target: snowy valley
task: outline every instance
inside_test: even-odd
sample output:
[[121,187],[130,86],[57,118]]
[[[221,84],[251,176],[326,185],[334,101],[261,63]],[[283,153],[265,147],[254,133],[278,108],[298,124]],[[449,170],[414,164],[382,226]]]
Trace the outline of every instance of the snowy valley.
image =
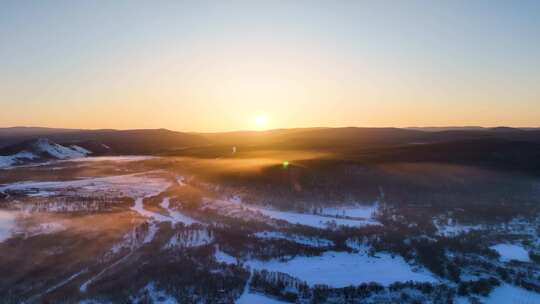
[[[505,303],[505,299],[515,299],[516,303],[534,303],[540,301],[540,217],[509,209],[506,219],[498,214],[481,217],[466,206],[439,206],[413,201],[402,203],[395,198],[411,195],[402,191],[403,185],[388,183],[379,177],[393,170],[399,175],[384,178],[395,182],[398,176],[421,167],[408,165],[394,168],[360,167],[355,164],[324,168],[324,176],[313,170],[306,179],[298,179],[298,174],[307,174],[310,163],[299,159],[286,167],[273,159],[210,159],[186,157],[132,156],[93,156],[90,151],[76,145],[62,146],[41,138],[11,156],[3,156],[4,166],[0,172],[0,272],[9,274],[0,278],[0,296],[4,303],[379,303]],[[362,179],[364,174],[364,186],[377,177],[377,182],[370,191],[357,192],[358,183],[347,189],[347,178]],[[297,184],[301,184],[305,192],[298,192]],[[505,178],[491,182],[508,183]]]

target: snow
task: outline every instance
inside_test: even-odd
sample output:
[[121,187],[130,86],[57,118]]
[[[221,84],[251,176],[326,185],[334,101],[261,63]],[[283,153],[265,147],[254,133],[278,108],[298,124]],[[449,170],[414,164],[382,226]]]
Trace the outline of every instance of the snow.
[[53,213],[62,213],[85,212],[91,212],[96,211],[111,210],[111,207],[104,206],[98,201],[85,202],[81,201],[68,202],[64,201],[50,200],[37,203],[27,204],[20,205],[20,210],[26,213],[42,212]]
[[92,197],[100,196],[113,197],[130,197],[134,198],[157,195],[165,190],[170,186],[170,182],[163,178],[156,176],[151,176],[152,171],[144,173],[84,179],[66,181],[38,182],[21,182],[0,186],[0,192],[13,191],[21,191],[32,196],[47,197],[59,194],[72,194],[77,196]]
[[43,223],[39,224],[37,228],[31,230],[32,233],[37,234],[47,234],[54,233],[65,230],[67,228],[66,227],[59,223],[54,222],[51,222],[47,223]]
[[154,212],[144,209],[144,197],[140,197],[135,200],[134,206],[130,208],[135,211],[144,217],[147,217],[160,222],[168,220],[169,218],[159,213]]
[[287,303],[289,302],[284,302],[273,299],[260,294],[248,292],[243,294],[242,295],[236,302],[236,304],[282,304]]
[[63,231],[67,228],[61,224],[56,222],[34,223],[30,225],[18,225],[17,221],[17,217],[22,215],[22,213],[17,211],[12,211],[0,210],[0,242],[1,242],[13,236],[20,236],[26,238],[38,235],[50,234]]
[[146,227],[142,225],[138,226],[131,230],[123,236],[122,240],[118,243],[113,245],[110,252],[113,254],[117,254],[123,249],[127,249],[132,251],[140,247],[145,244],[151,243],[160,228],[154,223],[151,223]]
[[86,281],[79,287],[79,291],[85,293],[90,285],[97,280],[103,276],[107,271],[121,263],[132,255],[129,253],[112,264],[106,267],[97,274]]
[[330,240],[313,237],[309,237],[301,235],[295,234],[288,234],[277,232],[263,231],[265,232],[259,232],[254,234],[257,238],[274,239],[281,239],[290,241],[299,244],[314,247],[329,247],[334,246],[334,243]]
[[243,204],[241,197],[237,196],[233,196],[229,201],[234,204],[240,205]]
[[15,165],[19,164],[20,162],[32,160],[38,158],[36,155],[30,152],[26,151],[22,151],[15,154],[6,156],[0,156],[0,169],[4,168],[8,168]]
[[450,237],[456,236],[467,233],[472,232],[470,231],[480,230],[482,229],[482,225],[467,225],[454,223],[450,220],[448,224],[441,224],[435,221],[434,223],[437,229],[437,234],[441,236]]
[[166,197],[160,204],[160,206],[167,211],[168,215],[164,215],[160,213],[155,212],[144,209],[144,198],[136,198],[134,206],[130,208],[135,211],[141,215],[141,216],[146,217],[158,222],[169,222],[173,224],[179,223],[183,223],[187,226],[194,224],[199,222],[177,211],[170,209],[170,198]]
[[469,304],[471,303],[468,298],[464,297],[456,297],[455,296],[453,304],[454,303],[455,304]]
[[43,155],[45,155],[60,160],[83,158],[84,157],[91,153],[91,152],[79,146],[74,145],[70,147],[66,147],[52,142],[47,139],[41,138],[32,143],[29,151],[27,150],[19,151],[18,153],[6,156],[0,156],[0,169],[24,164],[24,162],[40,160]]
[[14,228],[15,224],[16,213],[14,212],[4,210],[0,210],[0,242],[2,242],[7,239],[11,237],[13,228]]
[[33,153],[26,151],[22,151],[17,153],[13,155],[12,156],[12,157],[24,159],[34,159],[38,157]]
[[141,296],[134,298],[130,299],[131,303],[147,303],[142,298],[145,294],[151,302],[149,303],[160,304],[176,304],[178,303],[176,299],[162,290],[158,290],[154,282],[151,282],[145,286],[139,293]]
[[[292,224],[297,224],[324,229],[330,227],[342,226],[353,227],[359,227],[371,225],[380,225],[380,223],[370,218],[359,217],[355,219],[341,218],[337,218],[331,213],[334,211],[341,212],[346,209],[327,208],[327,211],[330,216],[324,215],[308,214],[289,211],[283,211],[265,208],[243,204],[241,197],[235,196],[229,200],[231,204],[240,205],[255,212],[259,212],[264,215],[274,219],[283,220]],[[376,205],[372,207],[367,208],[351,207],[348,210],[353,214],[359,214],[366,215],[367,213],[371,214],[377,207]]]
[[151,243],[155,236],[159,228],[155,223],[151,223],[147,234],[144,239],[143,242],[145,244]]
[[250,292],[249,287],[251,284],[252,279],[253,275],[253,272],[251,272],[249,277],[244,287],[244,290],[242,294],[239,299],[237,299],[235,303],[238,304],[249,304],[253,303],[268,304],[282,304],[287,302],[285,302],[279,301],[265,296],[261,294]]
[[493,290],[489,296],[485,299],[484,303],[497,304],[501,304],[514,303],[527,304],[540,303],[540,294],[507,284],[503,284]]
[[[173,225],[177,223],[184,223],[187,227],[198,222],[180,213],[169,208],[171,198],[165,197],[159,206],[163,208],[170,214],[168,216],[155,212],[144,209],[144,197],[135,198],[135,205],[130,208],[142,216],[148,218],[149,228],[144,237],[141,244],[148,244],[153,240],[159,229],[155,222],[169,222]],[[165,246],[166,248],[181,247],[193,247],[205,245],[213,241],[213,237],[205,229],[206,235],[199,230],[193,231],[182,231],[173,236]],[[113,253],[117,253],[124,248],[135,248],[140,243],[137,237],[137,231],[134,230],[126,235],[121,243],[115,245],[111,250]],[[148,197],[156,195],[156,193],[145,196]]]
[[215,259],[220,263],[231,264],[235,264],[237,263],[237,259],[234,257],[222,251],[218,248],[216,248],[214,255]]
[[302,213],[287,211],[283,211],[261,207],[253,205],[244,204],[239,196],[235,196],[227,200],[222,200],[204,199],[205,205],[202,209],[211,209],[223,215],[231,217],[240,218],[246,220],[252,220],[265,221],[265,217],[267,223],[271,224],[267,219],[282,220],[291,224],[298,224],[322,229],[333,228],[341,226],[356,227],[361,227],[371,225],[381,225],[377,220],[369,219],[335,218],[337,217]]
[[438,282],[437,278],[432,274],[426,270],[420,269],[416,271],[400,256],[393,257],[389,254],[381,253],[374,257],[364,254],[328,251],[320,256],[309,257],[303,256],[299,256],[287,261],[272,260],[268,261],[251,260],[246,262],[250,267],[261,270],[265,269],[269,271],[286,273],[290,275],[304,280],[310,285],[324,284],[334,287],[344,287],[352,285],[358,285],[363,283],[376,282],[383,285],[389,285],[398,281]]
[[86,155],[91,154],[92,152],[82,147],[76,145],[72,145],[70,148],[76,151]]
[[361,205],[357,204],[355,205],[339,207],[326,207],[321,210],[319,214],[328,216],[339,217],[353,218],[360,219],[368,219],[373,217],[378,208],[378,204],[368,205]]
[[500,259],[503,261],[518,260],[516,261],[528,262],[530,261],[528,252],[520,245],[510,244],[498,244],[490,247],[490,249],[497,251],[500,256]]
[[91,152],[81,147],[76,146],[72,146],[71,148],[60,145],[50,141],[47,139],[42,138],[38,139],[34,145],[37,151],[44,152],[57,159],[70,159],[84,157]]
[[380,225],[380,223],[371,219],[359,220],[351,219],[335,218],[318,215],[309,214],[286,211],[273,210],[261,208],[256,209],[263,214],[274,219],[283,220],[292,224],[298,224],[323,229],[330,227],[336,226],[361,227],[371,225]]
[[184,186],[186,185],[185,180],[186,179],[182,176],[178,176],[177,175],[176,180],[179,186]]
[[160,208],[161,207],[169,211],[170,211],[169,206],[170,208],[170,199],[171,198],[167,197],[165,198],[164,198],[160,204]]
[[348,247],[356,251],[365,253],[369,252],[370,248],[370,247],[366,241],[362,239],[352,238],[348,238],[345,243],[347,246]]
[[25,194],[29,197],[47,197],[55,195],[56,192],[52,191],[39,191],[35,192],[27,193]]
[[4,168],[9,167],[13,164],[13,161],[11,156],[0,156],[0,168]]
[[87,272],[87,269],[84,269],[72,275],[61,282],[46,290],[44,294],[49,293],[67,284],[82,274]]
[[203,204],[201,207],[201,211],[212,211],[224,216],[243,220],[244,221],[253,221],[264,222],[268,224],[272,224],[271,219],[267,217],[262,215],[262,213],[258,212],[256,208],[252,208],[226,200],[217,200],[205,198],[203,200]]
[[[24,194],[31,197],[49,197],[61,195],[67,197],[86,197],[93,198],[100,197],[109,199],[127,197],[135,199],[134,207],[130,208],[143,216],[158,221],[168,221],[174,223],[183,221],[187,226],[195,221],[175,211],[171,210],[169,216],[145,210],[143,204],[144,198],[154,196],[166,190],[172,183],[158,173],[161,171],[152,171],[143,173],[83,179],[66,181],[38,182],[21,182],[0,186],[0,192],[16,192]],[[50,200],[36,205],[29,205],[30,208],[37,208],[37,210],[45,212],[71,212],[95,210],[101,206],[96,202],[91,202],[87,204],[67,203],[60,201],[54,201]],[[27,211],[37,211],[33,209],[27,209]]]
[[209,244],[214,240],[213,236],[211,232],[205,229],[197,229],[195,230],[190,230],[177,232],[168,242],[164,247],[165,249],[178,248],[187,248],[198,247],[203,246]]
[[163,199],[162,203],[160,203],[160,206],[168,212],[170,220],[173,224],[179,223],[183,223],[187,226],[194,224],[199,222],[177,211],[171,209],[170,206],[170,197],[169,199],[168,197]]
[[253,275],[252,271],[249,278],[246,283],[244,287],[244,290],[242,294],[239,299],[237,299],[235,303],[238,304],[250,304],[254,303],[261,304],[282,304],[287,302],[278,301],[260,294],[251,292],[248,287],[252,284],[251,283]]

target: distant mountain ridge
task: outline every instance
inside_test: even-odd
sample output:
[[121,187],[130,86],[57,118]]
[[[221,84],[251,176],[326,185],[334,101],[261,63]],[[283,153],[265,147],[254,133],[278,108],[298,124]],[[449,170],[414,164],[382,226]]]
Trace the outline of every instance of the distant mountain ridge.
[[439,129],[430,128],[426,131],[413,128],[364,128],[354,127],[332,128],[310,128],[280,129],[264,131],[245,131],[210,133],[193,133],[179,132],[162,129],[116,130],[105,129],[101,130],[78,130],[16,127],[0,129],[0,149],[26,141],[43,137],[65,146],[78,145],[93,151],[95,155],[122,155],[147,154],[187,155],[194,149],[222,148],[229,150],[233,146],[245,149],[291,149],[327,151],[356,151],[373,148],[399,146],[415,144],[430,144],[456,141],[495,140],[504,140],[540,143],[540,129],[524,129],[505,127],[490,128],[472,127],[443,127]]
[[[176,132],[163,129],[151,130],[72,130],[68,132],[49,130],[47,136],[35,136],[29,131],[20,136],[13,135],[7,136],[4,129],[0,138],[0,161],[4,167],[50,160],[78,157],[77,153],[87,150],[91,156],[112,155],[148,155],[179,156],[201,158],[243,157],[253,152],[282,151],[300,151],[321,153],[344,159],[378,163],[391,162],[434,162],[483,166],[487,168],[522,171],[529,174],[540,175],[540,129],[527,130],[503,127],[485,129],[465,130],[461,129],[438,131],[428,131],[394,128],[367,128],[348,127],[344,128],[320,128],[282,129],[257,132],[247,131],[216,133],[188,133]],[[36,148],[36,140],[49,149]]]
[[523,130],[523,129],[501,127],[497,128],[463,129],[462,128],[450,129],[445,128],[439,131],[428,131],[405,128],[370,128],[344,127],[342,128],[317,128],[295,129],[284,129],[256,132],[251,131],[239,132],[211,133],[197,133],[206,138],[215,145],[221,145],[268,148],[305,149],[339,150],[346,149],[351,150],[424,143],[422,144],[467,140],[480,140],[493,139],[516,140],[540,142],[540,129]]
[[465,131],[469,130],[473,130],[477,131],[480,130],[484,130],[488,129],[480,126],[452,126],[440,127],[432,126],[430,127],[407,127],[406,129],[422,131],[430,132],[449,131],[453,130],[453,131],[458,130]]
[[182,148],[190,146],[199,146],[208,144],[208,140],[200,136],[188,133],[171,131],[164,129],[119,130],[104,129],[100,130],[81,130],[32,128],[32,130],[17,128],[9,128],[5,129],[0,129],[0,149],[12,145],[25,141],[45,137],[55,142],[69,145],[83,143],[92,143],[96,149],[106,149],[98,152],[109,154],[155,154],[173,148]]
[[501,130],[525,130],[523,131],[532,130],[540,130],[540,128],[521,128],[501,126],[497,127],[492,127],[470,126],[451,126],[441,127],[434,126],[430,127],[408,127],[405,129],[424,131],[432,132],[449,131],[481,131],[496,130],[494,131]]

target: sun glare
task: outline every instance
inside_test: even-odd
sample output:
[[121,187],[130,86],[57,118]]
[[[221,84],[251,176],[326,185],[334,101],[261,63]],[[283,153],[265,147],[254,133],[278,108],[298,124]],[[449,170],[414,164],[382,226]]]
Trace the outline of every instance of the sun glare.
[[258,129],[262,129],[266,128],[268,123],[268,119],[266,115],[260,114],[258,115],[256,115],[254,121],[255,121],[255,125]]

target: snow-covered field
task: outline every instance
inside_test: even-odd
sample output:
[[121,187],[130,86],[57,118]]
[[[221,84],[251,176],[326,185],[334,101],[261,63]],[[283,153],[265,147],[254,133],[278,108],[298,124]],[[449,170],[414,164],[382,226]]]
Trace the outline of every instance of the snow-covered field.
[[372,219],[363,219],[359,220],[353,219],[336,218],[319,215],[300,213],[288,211],[273,210],[262,208],[257,208],[256,210],[269,217],[274,219],[283,220],[292,224],[298,224],[323,229],[342,226],[353,227],[359,227],[371,225],[380,225],[380,223]]
[[36,182],[21,182],[0,186],[0,192],[18,191],[30,196],[39,197],[46,197],[54,195],[71,193],[78,196],[87,197],[103,196],[110,197],[131,197],[135,198],[156,195],[162,192],[170,186],[171,182],[162,177],[152,174],[157,172],[148,172],[146,173],[134,174],[74,180],[68,181]]
[[[124,268],[118,265],[155,254],[155,259],[197,251],[208,255],[203,258],[212,274],[228,275],[232,268],[211,261],[243,267],[245,271],[262,270],[284,274],[305,282],[310,286],[322,284],[337,288],[374,282],[387,286],[393,283],[409,281],[452,284],[447,278],[440,278],[419,264],[422,260],[415,259],[410,265],[401,255],[375,251],[379,236],[377,231],[385,229],[376,217],[379,204],[366,205],[356,204],[334,207],[318,207],[304,213],[274,209],[269,205],[254,205],[245,203],[239,196],[224,198],[216,186],[215,192],[203,187],[199,190],[197,176],[191,176],[187,179],[174,170],[155,170],[154,162],[147,162],[142,166],[124,166],[134,171],[147,166],[146,172],[102,177],[88,177],[100,172],[116,172],[113,164],[96,164],[96,162],[131,162],[148,160],[155,157],[126,156],[122,157],[91,157],[57,160],[63,167],[83,167],[84,177],[73,178],[70,171],[63,174],[71,179],[66,181],[29,181],[0,185],[0,191],[18,211],[0,210],[0,242],[3,247],[21,241],[54,242],[64,236],[70,240],[79,234],[70,235],[73,227],[93,225],[95,219],[111,222],[100,236],[106,235],[98,246],[102,246],[103,258],[87,268],[70,270],[57,279],[46,293],[77,283],[81,292],[95,292],[89,286],[98,286]],[[500,263],[513,260],[530,262],[527,250],[538,250],[532,242],[523,247],[519,238],[508,238],[516,241],[513,245],[490,241],[485,243],[500,254],[500,261],[489,259],[482,260],[519,271],[533,267],[534,263]],[[481,301],[488,303],[540,303],[540,295],[504,283]],[[180,301],[164,291],[153,277],[139,285],[129,299],[135,303],[149,299],[154,303],[176,303]],[[469,225],[453,221],[450,214],[434,219],[438,235],[455,236],[479,229],[485,229],[487,224]],[[284,303],[269,296],[249,290],[250,284],[248,280],[237,303]],[[532,239],[537,239],[535,226],[524,221],[508,223],[498,229],[512,232],[516,236],[527,228]],[[123,198],[122,203],[110,208],[112,212],[69,214],[50,214],[55,211],[77,211],[79,201],[85,210],[103,211],[101,203],[107,207],[117,201],[110,198]],[[480,268],[463,265],[461,279],[474,280],[486,277]],[[262,243],[268,246],[273,258],[269,260],[254,259],[253,248]],[[197,202],[202,198],[201,204],[193,204],[193,209],[176,209],[178,202],[190,199],[192,188],[196,189]],[[241,293],[242,284],[239,280],[236,286],[228,295],[231,301]],[[361,227],[378,224],[378,229],[347,229],[337,230],[338,227]],[[80,229],[80,233],[90,236],[98,235],[97,230],[88,231]],[[39,234],[58,233],[52,237],[31,237]],[[307,252],[322,253],[318,256],[297,255]],[[81,154],[85,151],[71,145],[71,150]],[[410,289],[408,295],[417,295],[420,291]],[[437,241],[431,233],[422,237]],[[348,252],[335,250],[344,250],[343,244],[352,249]],[[315,228],[291,227],[296,224]],[[47,252],[59,252],[51,246]],[[222,240],[224,247],[228,252],[220,250]],[[414,243],[410,248],[414,259]],[[53,170],[48,166],[43,166],[43,170]],[[469,301],[464,296],[457,301]],[[109,216],[119,216],[110,221]],[[418,299],[428,299],[425,294]]]
[[287,240],[299,244],[314,247],[330,247],[334,245],[332,241],[324,239],[319,238],[311,237],[295,234],[287,234],[279,232],[267,231],[259,232],[254,234],[257,238],[272,239],[278,239]]
[[[214,209],[221,214],[228,216],[247,219],[260,219],[261,216],[275,220],[281,220],[292,224],[296,224],[308,226],[321,229],[335,228],[340,226],[353,227],[361,227],[371,225],[382,225],[373,218],[348,218],[336,217],[332,215],[323,215],[307,213],[302,213],[290,211],[284,211],[246,204],[237,196],[227,200],[215,200],[205,199],[206,207]],[[361,209],[355,209],[358,215]],[[363,214],[370,213],[363,209]]]
[[510,304],[514,303],[519,304],[529,304],[540,303],[540,294],[507,284],[503,284],[493,290],[489,296],[485,298],[484,303],[495,304]]
[[378,208],[378,204],[377,203],[370,205],[364,205],[356,204],[348,206],[336,207],[325,207],[320,210],[319,214],[327,216],[340,217],[352,218],[359,219],[371,219],[374,215]]
[[522,246],[513,244],[499,244],[489,247],[499,253],[501,261],[506,261],[515,260],[524,262],[528,262],[530,261],[528,252]]
[[437,278],[432,274],[426,270],[420,269],[416,271],[399,256],[392,257],[390,254],[382,253],[378,254],[374,257],[363,254],[327,251],[320,256],[308,257],[302,256],[294,258],[288,261],[271,260],[267,261],[252,260],[245,262],[251,267],[255,269],[265,270],[276,272],[282,272],[306,281],[309,285],[324,284],[334,287],[343,287],[365,283],[374,282],[387,285],[400,281],[437,282]]

